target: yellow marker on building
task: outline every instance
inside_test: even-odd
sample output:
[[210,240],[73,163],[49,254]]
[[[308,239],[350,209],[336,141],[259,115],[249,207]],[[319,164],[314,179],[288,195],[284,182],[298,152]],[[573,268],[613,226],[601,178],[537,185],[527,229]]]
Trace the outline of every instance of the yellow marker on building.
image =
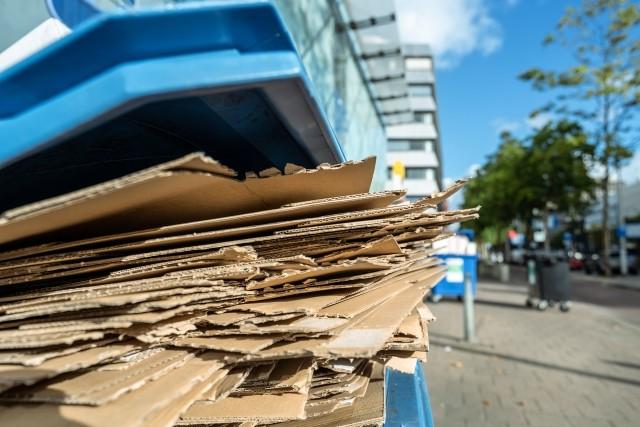
[[392,169],[392,175],[401,179],[404,179],[405,177],[406,172],[405,167],[403,162],[399,161],[395,161],[393,164]]

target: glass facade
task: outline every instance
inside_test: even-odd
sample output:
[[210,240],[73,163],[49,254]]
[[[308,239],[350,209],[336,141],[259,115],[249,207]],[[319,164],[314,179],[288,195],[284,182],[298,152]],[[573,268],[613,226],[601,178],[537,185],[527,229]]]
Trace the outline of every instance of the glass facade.
[[291,32],[299,52],[330,122],[349,159],[360,159],[372,155],[377,156],[377,164],[372,187],[374,191],[383,189],[386,178],[386,138],[385,131],[377,115],[363,79],[349,45],[347,34],[338,30],[337,20],[329,0],[274,0]]

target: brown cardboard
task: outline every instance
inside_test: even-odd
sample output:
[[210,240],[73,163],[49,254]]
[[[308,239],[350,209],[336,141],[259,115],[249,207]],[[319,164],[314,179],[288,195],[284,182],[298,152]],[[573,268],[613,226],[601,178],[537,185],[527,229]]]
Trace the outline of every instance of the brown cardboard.
[[315,314],[324,307],[339,301],[345,296],[352,292],[349,290],[338,290],[333,292],[316,295],[311,295],[280,298],[274,301],[246,303],[229,308],[229,310],[243,311],[266,315],[271,315],[287,313],[298,313],[310,315]]
[[296,393],[284,393],[280,394],[259,394],[236,396],[230,396],[214,402],[204,401],[196,401],[180,418],[176,425],[201,425],[225,423],[234,423],[246,421],[254,421],[262,424],[297,419],[303,419],[305,415],[305,404],[307,400],[306,394]]
[[205,316],[198,319],[198,323],[202,324],[218,326],[228,326],[243,320],[249,319],[256,316],[256,314],[239,312],[227,311],[229,312],[218,313]]
[[311,381],[314,369],[314,362],[312,358],[293,359],[281,360],[274,363],[272,369],[265,378],[260,378],[254,377],[253,372],[242,385],[232,392],[232,396],[240,396],[250,394],[279,393],[306,393],[311,385]]
[[194,353],[182,350],[160,350],[129,364],[123,369],[102,369],[96,369],[78,374],[59,377],[33,387],[13,389],[0,395],[0,401],[7,402],[46,402],[62,404],[73,404],[97,406],[110,402],[131,391],[141,387],[147,382],[156,380],[167,374],[172,370],[184,365],[190,358],[194,357]]
[[56,345],[70,345],[80,341],[101,340],[107,336],[116,334],[120,331],[108,330],[101,331],[81,332],[64,332],[53,334],[48,334],[28,337],[28,339],[18,339],[0,341],[0,349],[10,350],[17,349],[22,349],[43,348]]
[[430,269],[424,270],[419,270],[399,275],[395,277],[388,276],[388,280],[384,280],[375,286],[364,289],[360,292],[324,308],[318,312],[318,315],[325,316],[345,317],[350,318],[396,295],[401,292],[407,287],[411,285],[411,281],[428,278],[439,273],[438,269]]
[[173,341],[173,345],[179,347],[184,347],[206,349],[242,353],[254,353],[273,344],[281,339],[281,335],[258,335],[254,336],[248,335],[240,336],[216,336],[196,337],[180,338]]
[[303,224],[311,218],[315,217],[319,220],[329,223],[342,221],[345,217],[353,214],[340,212],[360,211],[359,215],[372,218],[389,215],[395,213],[399,209],[394,207],[386,208],[389,204],[403,195],[405,191],[389,191],[391,192],[366,193],[314,200],[283,206],[279,208],[167,226],[139,231],[109,235],[100,237],[66,242],[41,245],[0,253],[0,260],[17,260],[18,265],[27,265],[24,257],[30,257],[34,262],[42,258],[37,255],[58,251],[74,249],[89,246],[106,245],[126,241],[145,240],[188,232],[193,233],[201,233],[206,231],[237,228],[238,232],[227,234],[229,236],[238,236],[243,234],[241,230],[247,230],[246,226],[252,226],[251,230],[257,232],[293,226],[297,224]]
[[255,368],[251,366],[245,366],[241,367],[236,367],[230,370],[222,379],[215,382],[210,389],[197,398],[198,400],[211,401],[216,401],[226,397],[240,385]]
[[14,350],[8,350],[0,351],[0,364],[15,365],[20,365],[29,367],[38,366],[48,360],[58,357],[69,355],[84,350],[113,343],[118,340],[114,338],[100,341],[89,342],[70,346],[54,346],[33,350],[24,350],[20,351]]
[[[136,351],[101,361],[100,365],[39,380],[35,384],[15,386],[1,395],[0,419],[11,416],[28,426],[39,416],[56,421],[55,413],[79,424],[104,425],[103,418],[116,425],[170,425],[186,410],[179,424],[253,424],[292,420],[311,423],[331,420],[331,425],[350,425],[381,420],[370,414],[362,419],[347,419],[339,414],[356,407],[365,394],[373,374],[371,360],[388,361],[393,357],[426,359],[429,321],[434,317],[420,301],[442,275],[443,269],[433,255],[433,242],[441,238],[446,224],[476,217],[477,209],[435,213],[434,207],[463,184],[457,183],[454,187],[411,204],[389,206],[402,192],[371,194],[338,188],[350,172],[361,178],[366,167],[347,164],[327,173],[325,165],[312,172],[289,165],[284,176],[274,169],[255,173],[242,182],[230,177],[226,169],[195,156],[177,166],[162,167],[121,181],[122,190],[109,183],[17,212],[11,221],[66,212],[82,226],[57,235],[73,240],[0,253],[0,359],[14,361],[25,355],[30,363],[47,363],[89,350],[92,342],[106,347],[105,339],[134,337]],[[104,225],[83,232],[83,210],[103,200],[137,204],[139,211],[105,212]],[[161,182],[170,187],[138,201],[126,199],[145,185],[148,191]],[[332,175],[326,190],[309,187],[307,176],[324,174]],[[224,195],[236,185],[256,190],[251,194],[239,193],[238,201]],[[315,198],[322,191],[344,195]],[[24,368],[14,362],[6,365],[19,372]],[[198,352],[206,351],[207,371]],[[177,202],[185,202],[185,212],[177,212]],[[182,191],[174,197],[168,194],[182,184]],[[375,378],[382,378],[382,368],[377,368]],[[184,218],[175,223],[165,222],[176,217]],[[211,188],[198,187],[205,180]],[[299,196],[300,201],[282,201]],[[207,215],[190,220],[189,215]],[[89,238],[97,231],[105,235]],[[139,222],[146,211],[145,225]]]
[[[0,425],[10,425],[20,427],[28,427],[40,425],[45,419],[49,427],[67,427],[71,425],[80,425],[90,427],[101,427],[124,426],[140,427],[149,425],[148,422],[178,399],[183,397],[211,376],[214,372],[223,367],[218,354],[214,352],[209,352],[194,357],[181,367],[173,370],[166,375],[155,381],[150,382],[138,389],[126,394],[116,401],[96,407],[73,405],[39,404],[20,404],[8,406],[0,406]],[[173,424],[170,416],[165,424],[155,424],[161,427],[169,427]]]
[[54,377],[63,373],[75,371],[95,365],[106,360],[111,359],[131,351],[137,348],[134,344],[128,343],[117,343],[95,348],[90,348],[44,361],[36,367],[19,367],[13,364],[6,364],[0,365],[0,392],[19,385],[31,385],[48,378]]
[[333,335],[333,330],[347,323],[346,319],[323,317],[306,316],[304,317],[298,317],[292,320],[276,322],[272,324],[264,325],[258,325],[248,324],[240,325],[239,328],[231,330],[211,331],[210,335],[220,336],[229,335],[251,335],[274,334],[282,334],[300,336]]
[[255,281],[250,283],[245,287],[249,290],[278,286],[287,283],[304,280],[312,278],[325,277],[340,274],[345,274],[350,273],[354,274],[382,270],[390,268],[388,264],[380,262],[374,262],[366,260],[354,260],[356,261],[347,262],[326,267],[318,267],[301,272],[297,272],[271,277],[260,282]]
[[335,254],[321,257],[316,261],[319,263],[323,263],[332,262],[345,259],[349,259],[361,257],[398,254],[402,254],[402,250],[401,250],[393,236],[388,236],[367,244],[363,245],[356,249],[345,251],[341,251]]
[[[346,381],[335,386],[333,393],[326,390],[322,392],[316,391],[317,397],[310,397],[305,408],[306,413],[308,418],[312,418],[325,415],[335,411],[340,408],[351,406],[359,398],[363,397],[366,393],[372,372],[372,364],[368,363],[361,372],[351,377]],[[312,393],[317,389],[312,389]]]
[[279,342],[261,350],[259,354],[249,354],[245,356],[245,360],[272,360],[295,357],[315,356],[332,358],[333,357],[370,357],[383,348],[386,342],[393,334],[403,320],[420,301],[430,287],[434,285],[441,279],[444,269],[434,269],[435,273],[420,280],[415,279],[408,283],[392,297],[378,305],[355,316],[346,323],[336,328],[337,336],[328,336],[317,338],[300,338],[292,342],[285,341]]
[[253,317],[249,319],[244,320],[238,323],[238,327],[241,328],[247,326],[254,326],[266,324],[274,324],[279,323],[283,321],[287,321],[303,317],[303,315],[296,313],[290,313],[286,314],[282,314],[263,316],[259,316]]
[[[237,180],[230,177],[231,171],[223,167],[184,170],[181,166],[195,159],[201,163],[214,164],[213,160],[199,153],[195,153],[124,177],[44,201],[7,211],[0,218],[0,243],[74,226],[76,231],[84,234],[91,233],[91,222],[100,220],[102,230],[124,231],[224,216],[274,208],[290,203],[366,192],[369,188],[375,162],[373,157],[360,162],[302,171],[291,175],[280,175],[259,179]],[[181,206],[177,210],[171,206]]]
[[327,344],[325,351],[330,355],[339,355],[343,357],[371,357],[384,346],[385,342],[406,316],[424,297],[429,286],[435,285],[444,275],[440,274],[435,277],[428,279],[422,284],[410,287],[398,296],[386,301],[376,308],[373,313],[352,327],[344,331]]
[[383,380],[371,380],[368,386],[366,393],[362,398],[356,399],[353,405],[341,408],[327,414],[325,416],[309,417],[305,420],[284,422],[282,423],[272,424],[272,427],[350,427],[381,426],[384,421],[384,395]]
[[194,402],[198,400],[213,387],[223,379],[228,371],[224,368],[212,373],[210,377],[197,384],[189,391],[182,396],[175,399],[168,405],[146,418],[145,423],[149,426],[174,426],[180,415],[186,411]]

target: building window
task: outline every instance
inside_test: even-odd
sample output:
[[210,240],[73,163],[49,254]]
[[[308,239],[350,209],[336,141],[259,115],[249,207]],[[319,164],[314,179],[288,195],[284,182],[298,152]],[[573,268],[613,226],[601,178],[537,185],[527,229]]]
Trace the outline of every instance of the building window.
[[434,124],[434,116],[432,112],[416,112],[414,115],[415,120],[419,122]]
[[426,179],[429,181],[434,181],[435,179],[435,173],[434,169],[430,168],[426,170]]
[[434,150],[434,141],[425,141],[425,151],[429,152],[433,152]]
[[435,178],[435,173],[433,168],[419,167],[406,167],[406,179],[424,180],[428,180],[433,181]]
[[411,168],[406,168],[406,179],[417,179],[421,180],[426,178],[426,174],[427,168],[413,167],[409,167]]
[[433,88],[432,86],[427,84],[422,84],[424,85],[409,85],[409,96],[416,97],[429,97],[433,95]]
[[414,71],[418,71],[433,70],[433,63],[431,58],[407,58],[405,63],[407,70]]
[[429,142],[421,140],[390,140],[388,146],[390,151],[425,151],[426,147]]

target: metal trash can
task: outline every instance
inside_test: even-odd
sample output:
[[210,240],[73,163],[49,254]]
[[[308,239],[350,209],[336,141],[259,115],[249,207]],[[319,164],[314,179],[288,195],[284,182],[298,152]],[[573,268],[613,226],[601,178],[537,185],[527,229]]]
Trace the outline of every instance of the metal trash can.
[[540,310],[544,310],[548,307],[558,303],[561,311],[565,312],[570,310],[571,289],[570,270],[566,257],[545,253],[529,257],[527,263],[529,280],[528,295],[526,305],[530,307],[535,306]]

